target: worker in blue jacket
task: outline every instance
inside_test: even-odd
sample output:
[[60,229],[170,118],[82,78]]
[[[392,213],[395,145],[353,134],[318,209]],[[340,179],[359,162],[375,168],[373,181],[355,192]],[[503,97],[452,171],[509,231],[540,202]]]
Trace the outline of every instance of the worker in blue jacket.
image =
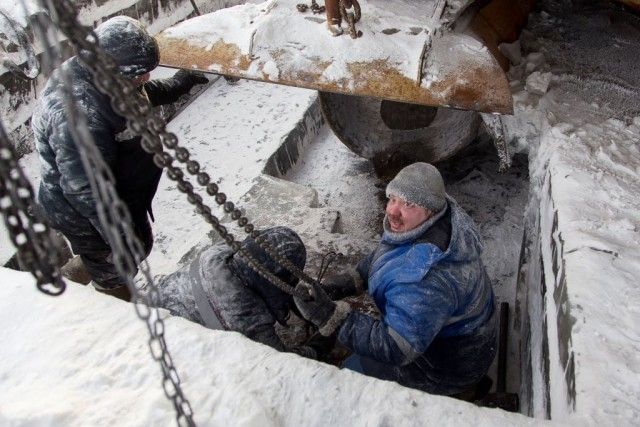
[[[384,222],[384,232],[379,246],[353,270],[327,279],[323,286],[300,283],[309,294],[309,299],[296,298],[295,302],[304,317],[315,324],[324,336],[336,336],[339,342],[354,352],[344,366],[381,379],[396,381],[405,386],[440,395],[460,395],[475,389],[486,374],[496,354],[498,331],[493,289],[481,258],[482,246],[471,219],[455,201],[446,194],[442,177],[433,164],[415,163],[402,169],[386,188],[388,200]],[[352,310],[347,301],[332,301],[356,293],[366,289],[380,312],[379,318]]]

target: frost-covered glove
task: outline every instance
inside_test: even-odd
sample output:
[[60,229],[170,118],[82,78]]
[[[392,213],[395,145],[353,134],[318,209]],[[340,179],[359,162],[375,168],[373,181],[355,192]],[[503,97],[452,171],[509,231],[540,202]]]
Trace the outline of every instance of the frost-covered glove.
[[318,283],[314,283],[310,285],[301,281],[295,289],[305,294],[304,299],[299,297],[294,297],[295,304],[303,317],[314,324],[319,328],[319,332],[324,336],[330,336],[342,323],[346,318],[351,310],[349,305],[343,301],[333,302],[331,299]]
[[331,276],[326,278],[322,285],[327,294],[331,297],[332,300],[339,300],[351,296],[355,296],[365,289],[362,278],[355,269],[351,269],[344,273]]
[[206,77],[204,73],[196,71],[184,69],[180,69],[179,71],[175,73],[174,78],[178,80],[184,87],[188,87],[190,88],[198,84],[204,84],[209,82],[208,78]]

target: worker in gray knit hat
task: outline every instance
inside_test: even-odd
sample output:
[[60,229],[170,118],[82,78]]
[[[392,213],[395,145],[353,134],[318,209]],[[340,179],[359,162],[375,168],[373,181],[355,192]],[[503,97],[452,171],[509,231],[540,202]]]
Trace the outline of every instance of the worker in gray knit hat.
[[[436,167],[426,163],[415,163],[403,168],[388,185],[386,191],[388,199],[384,221],[384,232],[378,247],[351,270],[328,277],[322,285],[297,285],[310,294],[308,298],[294,298],[299,310],[304,317],[318,326],[322,334],[336,337],[340,343],[355,353],[347,359],[343,367],[431,393],[476,400],[489,390],[491,381],[486,375],[496,353],[498,332],[493,288],[482,261],[482,246],[472,220],[454,200],[446,194],[443,179]],[[376,317],[351,307],[343,298],[366,290],[382,316]]]
[[[439,218],[443,215],[446,204],[446,194],[443,179],[436,167],[427,163],[415,163],[402,169],[392,181],[387,186],[386,193],[388,200],[384,224],[385,230],[393,232],[408,232],[429,219],[435,216]],[[408,207],[419,207],[424,209],[402,209]]]

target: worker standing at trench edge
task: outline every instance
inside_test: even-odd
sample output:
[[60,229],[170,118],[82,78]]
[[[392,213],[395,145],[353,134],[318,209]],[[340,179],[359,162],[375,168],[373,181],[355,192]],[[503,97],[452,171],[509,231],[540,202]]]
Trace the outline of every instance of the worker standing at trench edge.
[[[129,290],[113,264],[113,255],[98,217],[96,201],[92,193],[88,176],[69,128],[62,88],[62,69],[70,76],[75,108],[82,110],[86,116],[88,129],[103,159],[114,175],[118,195],[126,205],[131,216],[133,229],[148,257],[154,243],[149,217],[153,220],[151,206],[162,172],[153,162],[153,155],[142,150],[140,137],[125,140],[126,119],[113,110],[110,96],[102,93],[96,86],[89,71],[75,55],[63,63],[61,67],[52,73],[32,117],[32,125],[40,163],[41,181],[38,194],[38,202],[49,225],[63,234],[68,241],[74,254],[78,255],[95,289],[126,300],[130,299]],[[173,77],[159,80],[149,80],[151,71],[159,65],[159,49],[155,39],[145,30],[139,21],[125,16],[117,16],[106,21],[95,29],[99,47],[116,61],[118,72],[132,81],[138,89],[132,96],[144,97],[154,106],[175,102],[181,96],[189,92],[194,85],[207,83],[208,79],[203,74],[181,69]]]
[[[294,299],[303,317],[315,324],[323,336],[332,336],[355,353],[344,362],[344,367],[378,378],[397,382],[402,385],[431,393],[474,400],[481,383],[486,390],[487,372],[497,352],[498,327],[494,293],[481,258],[482,246],[471,219],[452,197],[446,194],[443,180],[437,168],[428,163],[415,163],[402,169],[386,188],[387,202],[383,234],[378,247],[348,272],[328,278],[323,285],[302,283],[298,287],[310,297]],[[368,290],[381,315],[381,319],[352,309],[346,301],[333,301],[355,294]]]

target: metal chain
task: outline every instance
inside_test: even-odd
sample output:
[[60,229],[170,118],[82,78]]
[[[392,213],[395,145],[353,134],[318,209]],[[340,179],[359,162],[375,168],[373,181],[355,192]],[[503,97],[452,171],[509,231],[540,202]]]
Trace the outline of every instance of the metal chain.
[[[339,5],[340,13],[343,21],[348,23],[350,35],[353,39],[357,38],[362,36],[362,31],[356,31],[355,24],[360,20],[361,16],[361,10],[360,5],[357,0],[340,0]],[[355,14],[347,13],[347,9],[351,9],[353,7]]]
[[[316,1],[317,0],[312,0],[310,8],[314,14],[317,14],[324,13],[326,9],[325,6],[319,6]],[[296,7],[298,11],[304,13],[310,7],[303,3],[298,3]]]
[[[243,215],[210,180],[208,174],[200,171],[200,165],[194,160],[190,160],[188,149],[178,146],[178,138],[165,130],[166,125],[162,119],[152,114],[148,101],[129,96],[136,90],[131,81],[117,74],[115,61],[97,47],[97,39],[93,31],[83,28],[78,22],[72,5],[67,1],[47,0],[47,6],[56,25],[78,49],[78,57],[94,77],[94,82],[100,91],[111,96],[113,109],[119,114],[127,118],[131,130],[142,137],[141,145],[148,153],[154,153],[154,162],[160,167],[167,168],[167,175],[178,183],[178,188],[214,228],[227,244],[261,275],[287,293],[308,299],[305,294],[292,288],[273,275],[245,251],[202,201],[202,197],[194,192],[192,184],[185,179],[182,170],[172,165],[173,157],[162,150],[164,146],[175,151],[176,158],[186,165],[189,173],[196,176],[199,184],[205,187],[207,192],[259,245],[267,254],[301,279],[310,283],[315,281],[271,248]],[[151,277],[140,243],[131,229],[129,213],[118,197],[113,184],[113,176],[96,149],[86,125],[86,116],[68,114],[72,131],[86,170],[91,170],[90,181],[96,200],[99,217],[114,255],[114,264],[130,289],[135,301],[145,300],[146,309],[136,303],[136,310],[140,318],[146,320],[151,337],[149,345],[153,356],[162,366],[165,393],[174,403],[180,425],[194,425],[190,405],[182,393],[179,379],[164,340],[164,325],[156,309],[148,309],[159,305],[159,295]],[[148,291],[145,296],[139,292],[133,280],[137,272],[138,264],[148,284]],[[72,103],[70,94],[67,99]]]
[[62,259],[59,246],[54,243],[53,230],[49,228],[41,214],[35,207],[34,192],[21,167],[18,162],[18,155],[7,135],[0,120],[0,209],[2,210],[5,224],[12,242],[17,249],[17,253],[20,260],[36,278],[36,286],[43,292],[49,295],[56,296],[62,294],[66,287],[59,269]]
[[316,1],[317,0],[312,0],[311,3],[311,7],[310,7],[313,13],[316,14],[324,13],[326,9],[325,6],[319,6]]
[[[98,215],[114,257],[113,262],[119,274],[125,281],[132,295],[137,315],[145,322],[150,336],[149,345],[152,356],[161,366],[163,377],[163,389],[167,398],[172,401],[177,415],[176,419],[179,426],[195,426],[191,405],[185,397],[180,384],[180,380],[164,338],[164,324],[157,308],[160,298],[155,286],[152,286],[147,294],[141,294],[134,283],[134,278],[138,271],[138,264],[147,283],[153,283],[141,243],[136,237],[128,210],[115,191],[113,174],[102,158],[88,129],[84,112],[74,109],[71,78],[63,66],[60,75],[64,83],[61,88],[66,102],[65,109],[70,131],[79,151],[85,170],[93,172],[87,174],[96,202]],[[55,6],[52,1],[47,0],[51,15],[58,28],[69,31],[67,34],[71,34],[70,28],[77,28],[72,37],[85,37],[85,45],[91,44],[87,41],[91,36],[95,42],[95,35],[90,35],[78,24],[74,9],[65,1],[56,0]],[[115,73],[115,61],[103,58],[99,61],[107,72]],[[47,29],[39,28],[41,34],[45,34]]]
[[112,97],[112,104],[116,113],[128,118],[130,128],[133,133],[142,137],[141,145],[144,150],[154,154],[154,161],[158,167],[167,168],[167,176],[178,183],[177,188],[187,195],[187,199],[224,240],[235,251],[256,271],[284,292],[306,299],[308,295],[296,290],[278,278],[256,261],[254,257],[247,253],[213,214],[210,208],[204,204],[200,195],[194,192],[192,184],[184,178],[182,170],[172,165],[173,159],[169,153],[163,151],[163,146],[175,151],[175,156],[178,161],[185,164],[188,172],[197,178],[197,181],[231,217],[247,234],[251,236],[270,257],[305,282],[314,283],[314,279],[309,276],[259,238],[260,234],[242,213],[219,189],[217,185],[211,182],[208,174],[201,171],[199,163],[191,159],[189,151],[185,148],[180,146],[176,135],[166,131],[166,124],[162,118],[153,115],[148,101],[140,97],[131,98],[130,94],[136,90],[132,83],[115,72],[115,61],[97,48],[95,34],[88,30],[73,26],[68,19],[75,18],[72,10],[62,11],[67,14],[60,24],[61,29],[79,48],[79,58],[94,76],[94,81],[99,90]]
[[[270,256],[306,282],[315,281],[272,249],[242,214],[226,197],[201,169],[197,162],[189,159],[189,152],[178,144],[176,135],[164,131],[165,121],[152,115],[149,103],[130,96],[135,89],[129,80],[118,76],[115,62],[97,47],[95,33],[82,28],[78,22],[72,5],[66,1],[41,0],[50,12],[54,23],[80,50],[79,57],[91,72],[99,89],[106,94],[113,94],[112,101],[115,112],[129,118],[133,131],[141,136],[143,149],[154,154],[154,161],[160,167],[166,167],[168,176],[177,182],[180,190],[231,247],[260,274],[288,293],[296,295],[296,291],[274,276],[248,254],[204,204],[189,182],[184,179],[182,170],[171,165],[174,159],[162,149],[162,145],[175,150],[177,159],[187,165],[187,169],[216,201]],[[88,174],[92,191],[96,197],[98,215],[114,255],[114,265],[125,280],[136,303],[142,299],[143,304],[135,304],[136,313],[147,324],[150,335],[149,347],[153,358],[160,363],[164,377],[163,388],[167,397],[174,402],[178,425],[195,426],[192,409],[181,388],[180,381],[164,338],[164,323],[158,311],[160,296],[153,282],[143,249],[132,228],[129,212],[117,195],[113,175],[98,151],[88,130],[85,116],[79,112],[74,112],[70,76],[62,72],[67,103],[66,107],[70,130],[79,150],[85,170],[91,170],[93,174]],[[0,121],[0,204],[12,242],[18,248],[21,259],[37,279],[37,286],[42,292],[52,295],[61,295],[66,287],[59,270],[60,261],[59,248],[53,243],[52,232],[35,206],[33,190],[17,161],[17,155]],[[139,267],[148,286],[147,294],[140,293],[133,280]],[[40,35],[47,34],[42,22],[37,22],[35,26]],[[53,285],[53,289],[48,289],[47,284]]]

